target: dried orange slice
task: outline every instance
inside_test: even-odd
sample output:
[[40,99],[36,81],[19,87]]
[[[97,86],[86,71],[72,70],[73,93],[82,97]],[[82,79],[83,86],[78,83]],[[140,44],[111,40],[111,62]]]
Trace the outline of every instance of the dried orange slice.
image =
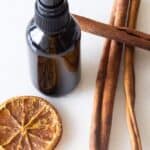
[[55,148],[59,141],[61,137],[62,133],[62,125],[61,120],[55,108],[50,104],[46,101],[41,98],[37,97],[29,96],[25,96],[23,97],[16,97],[9,100],[5,103],[0,106],[0,150],[52,150]]

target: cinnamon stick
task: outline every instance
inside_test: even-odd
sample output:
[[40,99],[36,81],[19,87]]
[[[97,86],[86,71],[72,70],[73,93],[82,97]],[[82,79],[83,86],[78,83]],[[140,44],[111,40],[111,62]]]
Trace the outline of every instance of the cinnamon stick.
[[74,15],[75,17],[79,22],[82,30],[86,32],[87,32],[100,36],[107,37],[109,39],[115,40],[122,43],[125,43],[126,45],[135,46],[145,49],[150,50],[150,35],[145,33],[141,32],[131,29],[124,27],[116,27],[92,20],[93,19],[86,18],[78,15]]
[[[109,52],[111,41],[112,40],[106,39],[103,50],[103,52],[99,67],[97,76],[96,83],[94,99],[93,110],[92,114],[92,118],[90,134],[90,150],[99,150],[100,148],[100,118],[101,114],[102,98],[104,87],[105,80],[106,76],[107,64],[108,64]],[[110,21],[110,24],[113,25],[114,23],[115,14],[116,6],[116,1],[112,10]]]
[[[135,80],[134,63],[134,47],[128,46],[126,46],[125,51],[125,55],[124,72],[124,85],[126,97],[126,110],[127,120],[130,136],[132,147],[133,150],[142,150],[142,147],[140,135],[138,127],[134,110],[135,96]],[[129,15],[128,27],[131,28],[135,28],[136,24],[137,17],[140,3],[140,0],[131,0],[131,5]]]
[[[111,43],[110,47],[110,51],[107,69],[106,78],[104,88],[102,103],[101,119],[100,142],[100,146],[99,150],[106,150],[108,149],[110,134],[112,122],[113,109],[114,101],[116,90],[119,72],[120,65],[122,52],[123,46],[124,45],[113,40]],[[116,26],[124,26],[126,25],[126,21],[128,14],[128,9],[130,0],[117,0],[116,12],[114,24]]]

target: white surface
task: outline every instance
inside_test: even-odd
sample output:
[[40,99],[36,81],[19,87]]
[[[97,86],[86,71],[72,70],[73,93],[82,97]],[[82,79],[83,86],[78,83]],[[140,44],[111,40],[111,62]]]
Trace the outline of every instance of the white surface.
[[[28,58],[25,36],[26,27],[34,12],[34,0],[1,0],[0,5],[0,92],[0,98],[1,102],[12,96],[21,95],[35,95],[45,97],[54,104],[59,111],[62,117],[64,130],[63,136],[57,150],[89,150],[89,133],[90,129],[92,105],[93,101],[93,96],[95,81],[98,65],[102,51],[103,45],[103,39],[89,34],[82,34],[82,80],[77,88],[70,94],[61,98],[52,98],[46,97],[38,92],[33,86],[30,80]],[[146,51],[141,51],[137,48],[135,61],[136,67],[136,88],[137,92],[136,105],[136,112],[141,133],[144,150],[149,150],[150,144],[149,140],[150,138],[150,87],[150,53]],[[125,102],[123,88],[122,75],[123,67],[121,67],[121,73],[116,96],[114,114],[110,145],[110,150],[130,150],[130,145],[125,117]],[[113,0],[69,0],[70,6],[72,12],[84,15],[104,22],[108,22],[112,6]],[[140,10],[138,25],[138,29],[145,32],[150,33],[150,20],[149,16],[150,12],[149,8],[150,4],[150,0],[142,0]]]

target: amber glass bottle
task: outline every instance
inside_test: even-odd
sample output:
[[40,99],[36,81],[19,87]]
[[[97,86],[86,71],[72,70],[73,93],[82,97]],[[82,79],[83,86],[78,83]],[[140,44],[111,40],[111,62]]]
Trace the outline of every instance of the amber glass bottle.
[[36,5],[34,18],[31,21],[27,29],[27,42],[29,47],[30,65],[31,73],[33,82],[36,87],[42,92],[51,96],[60,96],[66,94],[72,90],[76,86],[80,79],[81,70],[80,65],[80,47],[81,31],[79,26],[75,19],[70,15],[68,6],[68,2],[65,0],[37,0]]

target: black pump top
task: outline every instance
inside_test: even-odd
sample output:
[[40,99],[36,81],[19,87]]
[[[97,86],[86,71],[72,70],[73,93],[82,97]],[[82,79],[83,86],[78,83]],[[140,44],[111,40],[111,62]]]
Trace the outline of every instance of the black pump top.
[[37,25],[41,30],[47,34],[51,34],[60,32],[63,28],[65,28],[68,23],[70,20],[70,16],[68,4],[67,0],[38,0],[36,1],[35,16],[35,21]]

